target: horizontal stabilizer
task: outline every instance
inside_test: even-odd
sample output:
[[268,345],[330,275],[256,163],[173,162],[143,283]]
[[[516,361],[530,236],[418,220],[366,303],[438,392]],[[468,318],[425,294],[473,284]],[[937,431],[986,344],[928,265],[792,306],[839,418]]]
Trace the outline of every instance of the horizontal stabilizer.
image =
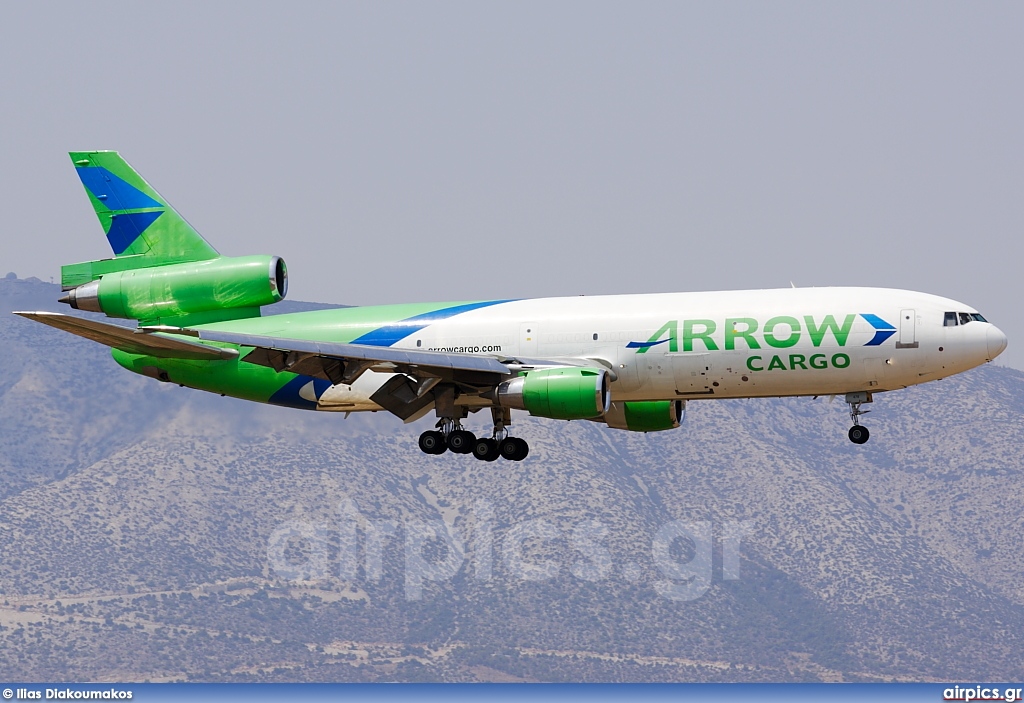
[[153,333],[141,332],[113,324],[52,312],[13,312],[15,314],[129,353],[146,355],[155,357],[197,360],[228,360],[237,358],[238,351],[228,348],[220,348]]

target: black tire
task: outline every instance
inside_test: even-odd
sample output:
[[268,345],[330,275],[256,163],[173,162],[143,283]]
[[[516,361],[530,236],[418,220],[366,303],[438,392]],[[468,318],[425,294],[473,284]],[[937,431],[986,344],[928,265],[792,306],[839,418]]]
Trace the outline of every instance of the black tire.
[[508,437],[500,442],[499,446],[499,450],[501,457],[507,460],[515,460],[519,452],[519,447],[515,439],[516,438]]
[[514,438],[519,448],[518,455],[513,459],[516,461],[521,461],[526,458],[529,454],[529,447],[528,443],[524,440],[520,438]]
[[477,438],[471,432],[464,430],[454,430],[448,435],[447,442],[447,446],[453,453],[462,454],[472,453]]
[[438,455],[444,453],[448,448],[445,442],[445,438],[441,432],[432,429],[421,434],[419,440],[419,447],[424,453],[432,455]]
[[489,438],[479,438],[473,445],[473,454],[475,458],[485,461],[495,461],[500,455],[498,443],[494,440]]
[[848,434],[850,441],[856,444],[863,444],[867,442],[870,436],[868,428],[856,424],[855,426],[851,427]]
[[510,437],[502,441],[499,446],[499,450],[502,457],[507,460],[516,461],[521,461],[526,458],[529,452],[529,447],[525,440]]

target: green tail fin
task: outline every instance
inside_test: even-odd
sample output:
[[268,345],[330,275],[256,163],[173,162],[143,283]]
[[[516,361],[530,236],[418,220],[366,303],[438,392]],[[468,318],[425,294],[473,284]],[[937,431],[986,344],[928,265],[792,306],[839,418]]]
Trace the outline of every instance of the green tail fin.
[[88,152],[71,152],[70,156],[113,251],[116,259],[64,266],[62,270],[62,283],[65,288],[77,286],[110,271],[149,267],[166,264],[206,260],[219,257],[218,252],[186,221],[115,151],[92,151]]
[[115,151],[95,151],[91,152],[71,152],[70,156],[116,257],[135,255],[164,257],[178,261],[194,261],[215,258],[219,254]]

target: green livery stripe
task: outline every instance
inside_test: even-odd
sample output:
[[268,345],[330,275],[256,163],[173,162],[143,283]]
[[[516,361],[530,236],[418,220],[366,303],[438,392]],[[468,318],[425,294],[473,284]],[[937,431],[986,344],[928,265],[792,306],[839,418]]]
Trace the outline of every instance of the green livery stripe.
[[446,310],[499,303],[493,301],[486,303],[463,302],[437,303],[421,303],[358,307],[312,311],[221,322],[201,326],[198,328],[257,335],[292,338],[298,340],[350,343],[384,328],[400,326],[404,321],[408,321],[408,335],[422,328],[414,319],[428,317]]
[[154,357],[132,354],[113,348],[112,355],[116,362],[128,370],[145,375],[154,376],[159,371],[165,372],[169,381],[198,389],[262,403],[267,403],[284,386],[299,376],[286,372],[277,373],[273,369],[255,364],[241,363],[237,359],[223,362],[197,363],[180,359],[158,359]]

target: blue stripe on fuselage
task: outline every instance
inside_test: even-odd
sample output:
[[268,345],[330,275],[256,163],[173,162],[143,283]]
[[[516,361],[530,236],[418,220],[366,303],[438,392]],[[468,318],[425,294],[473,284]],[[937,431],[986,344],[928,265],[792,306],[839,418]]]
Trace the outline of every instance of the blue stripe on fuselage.
[[317,400],[332,385],[329,381],[304,375],[298,375],[283,386],[267,401],[271,404],[294,408],[316,410],[318,403],[300,396],[300,392],[302,388],[311,382],[313,383],[313,392]]
[[459,314],[507,302],[514,302],[511,300],[499,300],[470,303],[446,308],[414,316],[369,332],[352,341],[353,344],[361,344],[375,346],[391,346],[400,340],[433,323],[448,319]]
[[895,333],[896,329],[892,324],[873,314],[869,314],[861,313],[861,315],[876,331],[874,337],[864,346],[876,346],[880,345]]
[[631,349],[636,348],[649,348],[670,341],[670,338],[666,338],[660,340],[654,341],[642,342],[630,341],[625,347]]

